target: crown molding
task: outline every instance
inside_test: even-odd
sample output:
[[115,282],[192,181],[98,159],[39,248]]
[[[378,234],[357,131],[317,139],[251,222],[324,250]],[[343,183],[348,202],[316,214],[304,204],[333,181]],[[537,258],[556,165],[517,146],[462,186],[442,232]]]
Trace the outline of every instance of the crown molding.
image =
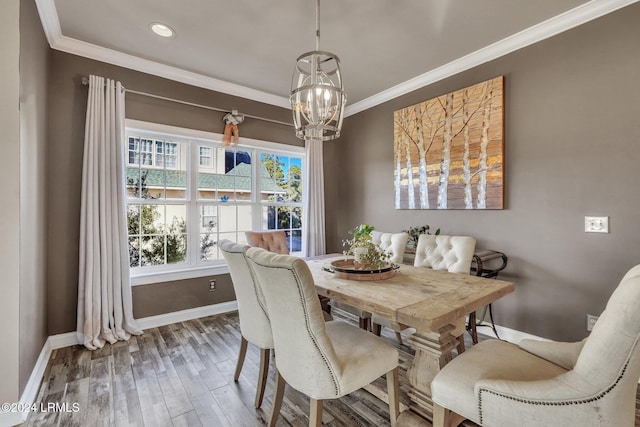
[[358,113],[403,95],[500,57],[558,34],[576,27],[629,5],[635,3],[640,0],[591,0],[591,1],[526,29],[508,37],[418,76],[351,105],[346,108],[345,117]]
[[51,47],[57,50],[123,67],[187,84],[265,103],[289,109],[290,105],[288,98],[283,97],[232,83],[227,82],[200,74],[188,71],[172,66],[160,63],[74,39],[62,35],[55,40]]
[[54,43],[62,34],[57,12],[55,5],[54,0],[36,0],[35,2],[45,35],[50,46],[53,46]]
[[[640,0],[592,0],[586,3],[460,58],[348,106],[345,111],[345,117],[353,115],[413,91],[495,59],[583,24],[636,2]],[[217,79],[171,66],[81,41],[62,35],[54,0],[36,0],[37,9],[49,44],[53,49],[143,72],[176,81],[288,109],[290,106],[288,98]]]
[[284,97],[221,80],[175,67],[96,45],[62,35],[54,0],[36,0],[37,6],[41,20],[49,45],[53,49],[99,61],[150,74],[187,84],[228,94],[288,109],[290,105],[289,99]]

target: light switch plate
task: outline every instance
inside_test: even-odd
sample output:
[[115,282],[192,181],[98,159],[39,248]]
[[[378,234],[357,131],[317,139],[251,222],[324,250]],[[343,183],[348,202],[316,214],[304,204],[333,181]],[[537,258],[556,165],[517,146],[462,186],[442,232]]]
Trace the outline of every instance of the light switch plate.
[[585,232],[600,233],[608,233],[608,223],[609,217],[597,217],[585,216]]

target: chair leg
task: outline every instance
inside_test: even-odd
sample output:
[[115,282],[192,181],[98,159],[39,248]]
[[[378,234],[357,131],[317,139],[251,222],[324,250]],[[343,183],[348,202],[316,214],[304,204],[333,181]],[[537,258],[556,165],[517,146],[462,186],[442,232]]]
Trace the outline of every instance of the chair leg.
[[273,399],[273,403],[271,415],[268,425],[269,427],[273,427],[275,426],[280,413],[280,411],[283,399],[284,391],[286,383],[278,371],[276,369],[276,378],[275,389]]
[[260,408],[263,398],[267,381],[269,368],[270,356],[270,349],[260,349],[260,368],[258,380],[258,384],[256,392],[255,405],[255,409]]
[[309,427],[320,427],[322,424],[323,400],[318,400],[311,398],[310,401],[310,410],[309,423]]
[[433,405],[433,427],[457,427],[465,418],[458,414],[435,403]]
[[403,343],[402,336],[400,332],[396,331],[395,330],[395,334],[396,338],[400,345],[404,344]]
[[459,355],[465,352],[464,333],[463,334],[456,338],[458,338],[457,349],[458,355]]
[[387,384],[387,391],[389,403],[389,407],[390,421],[391,427],[395,427],[397,419],[399,415],[399,396],[398,373],[398,366],[391,371],[386,374]]
[[237,382],[239,378],[243,365],[246,354],[247,346],[248,342],[247,341],[244,337],[241,337],[241,342],[240,347],[236,369],[234,375],[234,381]]
[[359,327],[362,329],[369,331],[370,327],[370,320],[372,320],[368,317],[366,318],[359,318]]
[[479,343],[478,342],[477,329],[476,324],[477,320],[476,317],[476,312],[474,311],[470,313],[469,318],[467,330],[471,333],[472,341],[475,344]]
[[381,334],[382,325],[381,325],[374,322],[372,324],[372,331],[376,336],[380,336]]

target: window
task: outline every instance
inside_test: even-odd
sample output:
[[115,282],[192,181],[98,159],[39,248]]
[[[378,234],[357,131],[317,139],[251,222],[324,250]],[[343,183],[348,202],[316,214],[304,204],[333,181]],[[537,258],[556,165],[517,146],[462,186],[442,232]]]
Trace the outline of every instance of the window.
[[137,137],[128,137],[128,164],[132,165],[147,166],[159,168],[176,169],[178,164],[178,146],[176,143]]
[[205,167],[212,167],[212,148],[210,147],[201,147],[203,146],[199,147],[199,165]]
[[264,183],[261,194],[261,199],[263,203],[263,219],[262,230],[284,230],[287,235],[289,248],[291,253],[301,253],[302,249],[302,158],[282,155],[265,153],[260,155],[261,165],[261,171],[264,178],[262,182]]
[[242,139],[250,143],[226,148],[220,143],[221,135],[132,121],[128,121],[127,136],[128,152],[127,175],[127,198],[129,253],[132,276],[169,272],[201,270],[226,265],[217,245],[218,240],[227,239],[241,243],[246,243],[245,230],[284,230],[288,236],[290,252],[295,255],[302,255],[302,207],[304,195],[302,189],[302,173],[304,165],[304,154],[302,148],[261,141]]

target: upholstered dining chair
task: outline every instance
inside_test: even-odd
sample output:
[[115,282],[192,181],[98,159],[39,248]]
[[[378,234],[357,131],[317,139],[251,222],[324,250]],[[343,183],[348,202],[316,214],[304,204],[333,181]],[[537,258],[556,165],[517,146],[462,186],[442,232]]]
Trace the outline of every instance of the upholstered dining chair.
[[444,367],[436,376],[431,385],[434,403],[434,427],[455,426],[465,417],[484,426],[608,426],[615,427],[634,426],[637,384],[640,377],[640,264],[627,273],[611,296],[604,311],[597,321],[590,335],[584,341],[572,343],[525,340],[516,345],[496,340],[490,340],[479,343]]
[[[290,252],[287,243],[287,237],[284,231],[280,230],[275,231],[246,231],[245,236],[249,246],[262,248],[270,252],[281,254],[289,254]],[[332,320],[332,317],[330,313],[329,299],[322,296],[318,296],[323,308],[323,314],[326,320]]]
[[276,395],[269,425],[274,426],[277,420],[284,390],[285,383],[310,397],[310,426],[321,426],[323,400],[339,398],[370,383],[382,375],[386,375],[387,381],[391,425],[394,426],[399,412],[398,385],[398,351],[376,336],[345,322],[337,321],[324,322],[312,275],[304,259],[271,253],[259,248],[249,248],[246,252],[247,259],[264,297],[273,333],[276,369]]
[[248,341],[260,348],[260,366],[257,390],[256,389],[255,407],[260,408],[263,398],[268,374],[270,355],[270,350],[274,348],[271,327],[262,298],[259,294],[242,250],[247,246],[226,240],[219,240],[218,245],[228,266],[237,300],[241,334],[241,342],[239,354],[233,381],[238,381],[245,359]]
[[[430,268],[436,270],[446,270],[452,273],[470,274],[471,264],[476,245],[476,241],[473,237],[467,236],[455,236],[423,234],[419,236],[414,262],[414,267],[419,267]],[[399,331],[402,327],[399,325],[394,325],[387,319],[377,316],[373,316],[373,331],[376,335],[380,335],[381,330],[381,326],[391,326],[396,332],[396,338],[402,343]],[[464,319],[460,319],[460,324],[456,325],[456,329],[452,332],[458,339],[458,354],[465,351],[463,335],[466,329]]]
[[[391,263],[402,264],[405,250],[409,237],[408,233],[404,232],[396,233],[382,232],[373,230],[372,235],[372,242],[377,244],[390,255],[390,259]],[[360,327],[367,330],[371,329],[371,313],[341,302],[333,301],[330,303],[334,307],[352,314],[359,318]],[[399,333],[397,333],[398,340],[401,340]]]
[[275,231],[246,231],[245,234],[248,245],[265,249],[265,250],[281,254],[289,254],[290,252],[287,242],[287,237],[285,231],[281,230]]

